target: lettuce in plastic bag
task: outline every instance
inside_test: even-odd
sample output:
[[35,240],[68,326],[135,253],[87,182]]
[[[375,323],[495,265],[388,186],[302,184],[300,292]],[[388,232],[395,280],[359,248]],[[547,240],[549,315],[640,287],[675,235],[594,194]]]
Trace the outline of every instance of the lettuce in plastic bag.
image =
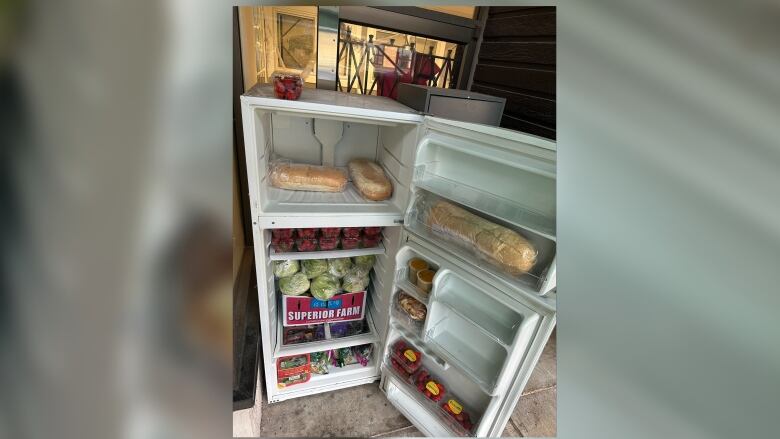
[[352,262],[350,258],[337,258],[333,259],[328,259],[328,273],[338,278],[342,278],[347,272],[352,265]]
[[296,273],[299,271],[299,262],[296,260],[281,260],[279,261],[274,261],[273,269],[274,275],[278,278],[282,278],[294,275]]
[[307,278],[312,279],[324,274],[328,271],[328,264],[326,259],[312,259],[302,261],[302,271],[306,276]]
[[365,290],[369,283],[369,277],[367,272],[364,272],[362,268],[358,266],[354,266],[348,270],[348,271],[342,279],[342,290],[349,292],[356,292]]
[[310,283],[306,276],[302,273],[297,273],[291,276],[285,277],[279,279],[279,287],[283,294],[288,295],[300,295],[306,292],[310,288]]
[[354,264],[363,267],[367,267],[369,271],[374,265],[376,259],[374,255],[366,255],[362,256],[356,256],[354,259]]
[[340,292],[339,283],[338,278],[329,274],[322,274],[314,279],[311,283],[311,294],[316,298],[322,300],[327,300]]

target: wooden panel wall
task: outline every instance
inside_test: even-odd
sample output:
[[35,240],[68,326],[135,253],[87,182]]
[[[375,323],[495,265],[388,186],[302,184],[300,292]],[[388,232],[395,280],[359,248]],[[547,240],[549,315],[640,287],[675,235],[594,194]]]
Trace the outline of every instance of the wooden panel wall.
[[506,98],[507,102],[501,126],[507,128],[555,139],[556,115],[555,97],[556,91],[556,7],[490,7],[480,49],[472,86],[473,91]]

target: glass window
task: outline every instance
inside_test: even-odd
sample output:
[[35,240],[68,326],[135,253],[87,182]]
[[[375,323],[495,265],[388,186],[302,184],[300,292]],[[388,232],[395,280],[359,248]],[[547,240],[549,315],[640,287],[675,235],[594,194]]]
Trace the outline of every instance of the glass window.
[[263,7],[239,7],[239,21],[241,41],[242,65],[244,76],[245,88],[248,89],[256,83],[271,83],[271,74],[279,69],[297,73],[309,72],[304,79],[305,87],[312,87],[316,86],[316,56],[317,6],[265,6]]
[[310,62],[314,53],[314,20],[302,17],[279,13],[277,14],[278,20],[278,37],[279,51],[284,67],[303,70]]
[[337,90],[354,93],[379,95],[397,98],[397,84],[403,82],[447,88],[455,88],[455,62],[461,51],[458,44],[395,31],[342,22],[340,26],[339,38]]

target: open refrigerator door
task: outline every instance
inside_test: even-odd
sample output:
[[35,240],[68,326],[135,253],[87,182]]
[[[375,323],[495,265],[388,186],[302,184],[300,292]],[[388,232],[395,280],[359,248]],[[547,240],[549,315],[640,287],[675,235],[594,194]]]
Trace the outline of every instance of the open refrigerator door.
[[381,358],[381,387],[391,403],[428,436],[500,436],[556,322],[555,299],[555,143],[498,128],[426,117],[415,153],[409,200],[404,219],[403,245],[395,255],[395,276],[386,294],[390,297],[388,327]]

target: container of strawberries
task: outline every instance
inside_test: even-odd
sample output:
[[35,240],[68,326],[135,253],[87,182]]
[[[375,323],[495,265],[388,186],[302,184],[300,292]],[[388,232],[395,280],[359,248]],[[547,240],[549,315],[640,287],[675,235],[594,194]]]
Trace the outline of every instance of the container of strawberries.
[[295,242],[292,238],[274,237],[273,236],[271,244],[275,252],[279,253],[292,252]]
[[435,402],[438,402],[443,399],[446,393],[446,388],[440,383],[435,380],[425,369],[421,369],[415,377],[415,384],[418,390],[425,395],[425,397]]
[[280,99],[293,100],[298,100],[301,95],[303,87],[303,81],[300,75],[294,73],[274,72],[272,76],[275,96]]
[[344,237],[353,238],[359,238],[361,234],[361,228],[359,227],[347,227],[342,229],[342,233]]
[[458,425],[470,433],[474,426],[471,417],[460,402],[453,398],[450,398],[441,404],[442,410]]
[[315,228],[299,228],[301,229],[297,229],[297,236],[300,238],[317,238],[319,229]]
[[419,369],[422,363],[422,353],[415,349],[403,339],[400,339],[393,344],[391,354],[391,358],[396,361],[406,374],[404,375],[411,375]]
[[299,252],[308,252],[317,251],[318,245],[318,240],[315,238],[300,238],[296,240],[296,245]]
[[322,228],[320,229],[322,236],[332,238],[337,238],[339,237],[341,232],[341,228],[337,227],[333,227],[335,228]]

